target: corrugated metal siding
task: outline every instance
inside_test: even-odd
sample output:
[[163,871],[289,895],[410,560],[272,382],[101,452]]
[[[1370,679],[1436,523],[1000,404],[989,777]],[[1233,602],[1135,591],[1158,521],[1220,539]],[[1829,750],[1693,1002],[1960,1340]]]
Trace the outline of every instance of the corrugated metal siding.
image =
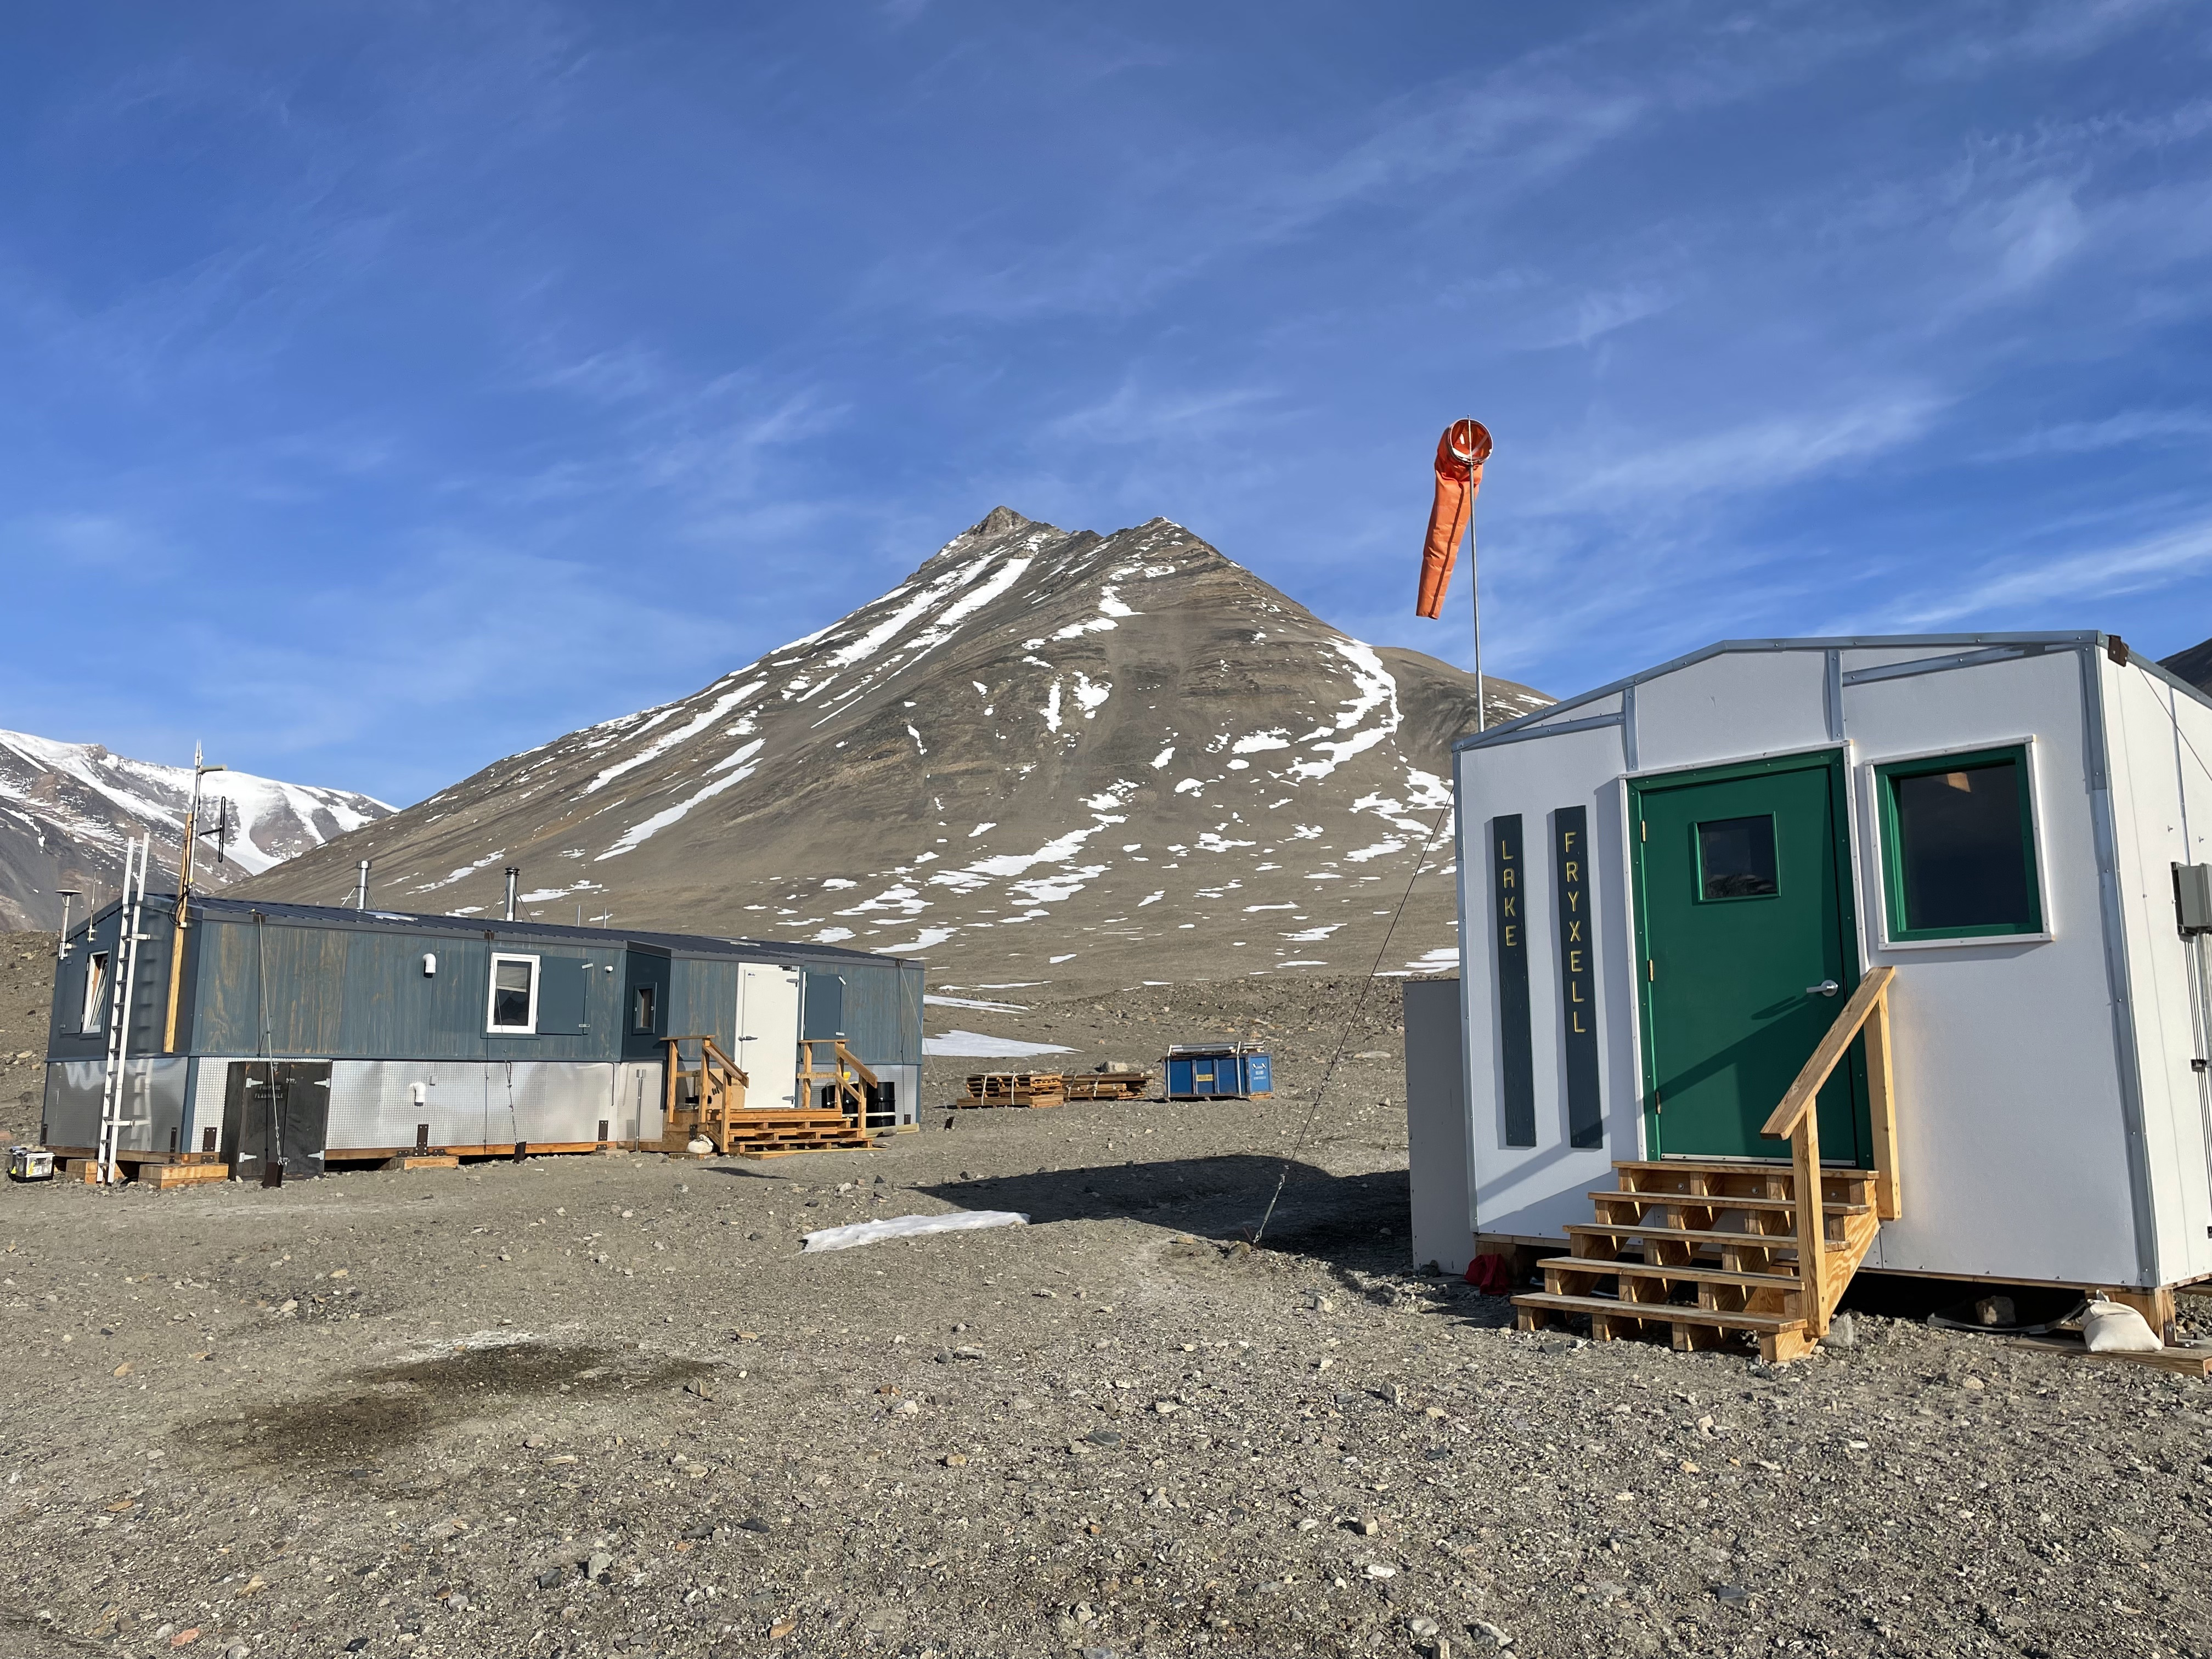
[[[269,986],[269,1052],[277,1056],[470,1058],[539,1061],[611,1060],[618,1056],[622,951],[613,945],[597,951],[532,940],[519,950],[495,940],[307,927],[271,920],[261,924],[228,918],[204,920],[191,1046],[200,1052],[261,1053],[259,981],[264,958]],[[586,975],[582,1028],[531,1036],[499,1036],[485,1031],[490,958],[495,952],[536,956],[540,961],[541,985],[556,973]],[[437,972],[423,973],[424,955],[436,955]]]
[[726,1054],[735,1052],[735,1030],[738,963],[733,960],[688,958],[679,954],[672,960],[669,1014],[664,1032],[668,1036],[712,1035]]
[[[550,938],[544,928],[510,935],[496,923],[483,930],[402,926],[391,915],[363,927],[340,911],[324,920],[277,906],[259,920],[236,907],[195,910],[195,954],[179,1047],[193,1054],[366,1060],[402,1059],[596,1062],[659,1056],[658,1042],[627,1042],[628,994],[636,980],[627,941]],[[863,957],[841,959],[845,1029],[855,1053],[872,1066],[921,1062],[922,964]],[[738,981],[742,962],[781,960],[771,945],[757,957],[714,954],[714,940],[697,951],[651,950],[651,977],[665,973],[658,1024],[660,1036],[710,1033],[726,1051],[735,1051]],[[491,957],[495,953],[537,956],[541,964],[540,1034],[505,1037],[485,1030]],[[157,1023],[166,1002],[166,969],[141,971],[141,1002]],[[58,1029],[64,1008],[76,1008],[66,984],[56,1002],[55,1055],[100,1054],[99,1036],[67,1047]],[[568,973],[583,976],[582,1017],[542,988]],[[81,945],[64,972],[79,985],[88,950]],[[264,962],[268,988],[266,1044],[263,1031]],[[564,1006],[570,1011],[562,1031],[550,1025]],[[435,954],[437,972],[423,974],[424,955]]]
[[[108,997],[103,994],[100,1023],[88,1032],[80,1029],[86,974],[94,953],[106,952],[114,973],[120,973],[120,906],[100,915],[71,938],[70,957],[57,962],[49,1026],[48,1057],[56,1060],[105,1057]],[[131,1007],[130,1052],[135,1055],[158,1052],[165,1033],[168,969],[168,944],[172,933],[168,898],[150,895],[143,911],[142,931],[148,936],[140,944]]]
[[843,967],[842,1019],[848,1046],[858,1059],[873,1068],[894,1065],[920,1065],[922,969],[920,964],[886,961],[880,965],[865,964]]

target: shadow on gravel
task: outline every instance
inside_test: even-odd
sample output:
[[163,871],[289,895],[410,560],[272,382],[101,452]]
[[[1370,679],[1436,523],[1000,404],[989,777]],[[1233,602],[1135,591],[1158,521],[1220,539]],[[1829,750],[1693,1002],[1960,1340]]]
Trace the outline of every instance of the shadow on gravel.
[[919,1188],[964,1208],[1012,1210],[1027,1213],[1034,1223],[1088,1219],[1129,1219],[1227,1243],[1250,1240],[1280,1182],[1283,1188],[1261,1243],[1267,1250],[1306,1256],[1340,1267],[1378,1272],[1402,1271],[1408,1246],[1409,1187],[1403,1170],[1340,1177],[1308,1164],[1285,1164],[1280,1158],[1242,1154],[1146,1164],[1108,1165],[944,1182]]
[[628,1350],[524,1342],[452,1351],[374,1369],[319,1394],[252,1406],[240,1414],[181,1429],[179,1437],[195,1449],[288,1473],[372,1479],[378,1454],[453,1420],[508,1412],[540,1395],[565,1392],[572,1398],[680,1383],[713,1370],[704,1363]]

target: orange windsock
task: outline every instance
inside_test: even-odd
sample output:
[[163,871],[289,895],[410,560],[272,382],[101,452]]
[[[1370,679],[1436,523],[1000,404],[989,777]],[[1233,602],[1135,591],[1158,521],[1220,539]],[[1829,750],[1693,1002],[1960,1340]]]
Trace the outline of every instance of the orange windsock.
[[1428,526],[1419,586],[1417,616],[1432,619],[1439,617],[1453,571],[1461,539],[1465,533],[1486,460],[1493,449],[1490,433],[1480,422],[1468,418],[1454,422],[1440,438],[1435,461],[1435,495]]

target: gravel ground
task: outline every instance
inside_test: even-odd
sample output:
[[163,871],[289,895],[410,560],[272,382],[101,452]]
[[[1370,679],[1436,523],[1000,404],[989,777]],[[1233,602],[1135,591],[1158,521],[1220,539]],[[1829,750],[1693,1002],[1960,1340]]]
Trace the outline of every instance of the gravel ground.
[[36,1138],[48,1033],[53,953],[58,937],[52,934],[0,933],[0,1137],[9,1144]]
[[[1154,992],[1199,1025],[1268,1020],[1286,1097],[1249,1105],[1077,1104],[1047,1112],[938,1113],[879,1151],[750,1164],[617,1155],[156,1194],[43,1183],[0,1194],[0,1295],[11,1337],[0,1652],[520,1656],[1216,1654],[2179,1654],[2211,1652],[2212,1445],[2205,1385],[2123,1365],[2093,1365],[1861,1311],[1852,1343],[1778,1372],[1741,1358],[1510,1333],[1504,1304],[1407,1269],[1401,1072],[1390,1059],[1349,1060],[1259,1249],[1244,1242],[1281,1172],[1336,992],[1228,986]],[[801,1256],[800,1232],[863,1218],[987,1207],[1027,1211],[1034,1224]],[[1085,1058],[1125,1050],[1149,1006],[1101,998],[1033,1011]],[[1397,1012],[1384,997],[1352,1040],[1382,1054]],[[932,1066],[933,1100],[974,1062]]]

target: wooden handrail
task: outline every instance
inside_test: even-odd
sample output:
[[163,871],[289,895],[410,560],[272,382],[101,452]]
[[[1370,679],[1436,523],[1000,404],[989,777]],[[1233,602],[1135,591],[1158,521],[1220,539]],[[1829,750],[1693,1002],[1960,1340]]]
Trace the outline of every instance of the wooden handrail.
[[1763,1127],[1762,1136],[1790,1139],[1796,1204],[1796,1237],[1802,1297],[1808,1334],[1815,1337],[1826,1334],[1831,1314],[1816,1097],[1856,1037],[1865,1032],[1875,1162],[1873,1186],[1876,1217],[1892,1220],[1900,1214],[1892,1083],[1887,998],[1896,969],[1881,964],[1866,974]]
[[1883,964],[1872,969],[1864,976],[1762,1128],[1762,1136],[1778,1139],[1790,1136],[1855,1037],[1886,996],[1896,969]]

